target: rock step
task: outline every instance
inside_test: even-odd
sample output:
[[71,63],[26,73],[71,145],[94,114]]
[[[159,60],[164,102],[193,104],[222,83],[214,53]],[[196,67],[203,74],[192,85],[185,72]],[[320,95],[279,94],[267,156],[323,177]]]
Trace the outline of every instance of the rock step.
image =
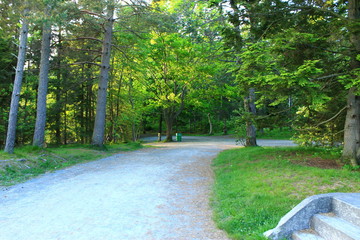
[[360,200],[359,196],[351,195],[345,195],[343,196],[338,196],[333,198],[332,203],[333,212],[339,217],[347,221],[360,227]]
[[327,214],[315,214],[311,220],[311,227],[322,237],[326,240],[360,240],[360,227],[357,226],[336,216],[332,213]]
[[298,231],[297,231],[293,233],[292,238],[294,240],[324,240],[324,238],[320,237],[316,232],[311,229],[306,230]]

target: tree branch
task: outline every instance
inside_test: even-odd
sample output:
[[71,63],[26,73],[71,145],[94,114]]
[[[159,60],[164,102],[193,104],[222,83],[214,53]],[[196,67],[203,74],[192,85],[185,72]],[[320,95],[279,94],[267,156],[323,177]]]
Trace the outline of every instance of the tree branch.
[[102,43],[102,41],[103,40],[92,37],[78,37],[74,39],[64,39],[64,41],[72,41],[87,40],[92,40],[97,41]]
[[257,120],[259,120],[267,118],[272,116],[277,115],[281,113],[285,112],[291,109],[291,107],[289,108],[287,108],[283,110],[273,113],[267,114],[269,115],[261,116],[257,117]]
[[344,107],[337,113],[332,117],[329,119],[324,121],[317,124],[316,127],[320,126],[321,125],[329,122],[333,120],[339,116],[343,111],[347,109],[347,106]]
[[99,67],[103,67],[101,65],[93,62],[83,61],[85,62],[78,62],[68,64],[70,65],[80,65],[87,64],[94,65]]
[[100,50],[96,50],[86,49],[72,48],[67,48],[70,50],[78,51],[91,52],[98,53],[102,53],[102,51]]
[[316,78],[309,80],[311,81],[318,80],[322,80],[323,79],[335,77],[345,75],[344,73],[335,73],[337,74],[333,74],[329,75]]
[[88,10],[80,10],[81,13],[85,13],[91,15],[97,16],[97,17],[105,19],[106,17],[100,14],[93,12],[92,12]]

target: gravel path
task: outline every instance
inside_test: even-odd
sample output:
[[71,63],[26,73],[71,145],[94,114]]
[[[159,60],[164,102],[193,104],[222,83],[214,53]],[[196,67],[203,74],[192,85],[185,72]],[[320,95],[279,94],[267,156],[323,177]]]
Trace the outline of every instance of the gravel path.
[[[132,152],[117,155],[104,159],[75,166],[44,175],[37,178],[10,188],[1,190],[0,195],[0,240],[130,240],[172,239],[176,240],[205,239],[228,239],[225,233],[215,227],[209,206],[209,195],[213,177],[210,165],[213,158],[224,149],[236,147],[233,139],[222,137],[185,137],[182,143],[156,143],[157,148],[147,148]],[[293,145],[288,141],[259,141],[259,145]]]

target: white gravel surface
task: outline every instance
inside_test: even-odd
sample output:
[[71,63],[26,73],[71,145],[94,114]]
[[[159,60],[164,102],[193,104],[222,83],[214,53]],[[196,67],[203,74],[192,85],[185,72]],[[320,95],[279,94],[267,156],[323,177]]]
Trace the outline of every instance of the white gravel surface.
[[[223,137],[183,137],[184,142],[164,143],[153,143],[158,147],[142,149],[137,151],[120,154],[104,159],[75,166],[44,175],[25,183],[1,190],[0,195],[0,240],[130,240],[172,239],[176,240],[205,239],[228,239],[225,233],[215,227],[209,205],[209,198],[213,177],[210,165],[213,158],[224,149],[236,147],[234,139]],[[260,141],[258,145],[294,145],[289,141]]]

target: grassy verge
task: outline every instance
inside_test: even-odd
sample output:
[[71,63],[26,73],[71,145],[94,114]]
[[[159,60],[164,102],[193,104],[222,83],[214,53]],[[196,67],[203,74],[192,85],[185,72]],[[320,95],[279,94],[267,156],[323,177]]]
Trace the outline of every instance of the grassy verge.
[[227,232],[232,238],[244,240],[265,239],[262,233],[276,226],[280,218],[306,197],[316,194],[332,192],[360,192],[360,172],[344,169],[338,161],[340,152],[325,149],[291,148],[264,148],[256,147],[230,150],[222,152],[214,161],[214,167],[216,178],[212,203],[215,211],[215,219],[219,227]]
[[288,128],[284,128],[280,129],[281,128],[271,129],[273,130],[266,128],[261,131],[263,132],[257,131],[257,138],[262,139],[271,139],[286,140],[291,139],[295,133],[294,130]]
[[126,144],[121,144],[107,145],[102,149],[88,145],[82,145],[78,144],[70,145],[66,145],[59,147],[51,147],[44,149],[31,146],[27,146],[15,149],[15,153],[10,155],[2,151],[0,153],[0,186],[9,186],[29,179],[44,173],[74,165],[80,163],[86,162],[103,158],[119,152],[138,149],[143,146],[139,143],[128,143]]

